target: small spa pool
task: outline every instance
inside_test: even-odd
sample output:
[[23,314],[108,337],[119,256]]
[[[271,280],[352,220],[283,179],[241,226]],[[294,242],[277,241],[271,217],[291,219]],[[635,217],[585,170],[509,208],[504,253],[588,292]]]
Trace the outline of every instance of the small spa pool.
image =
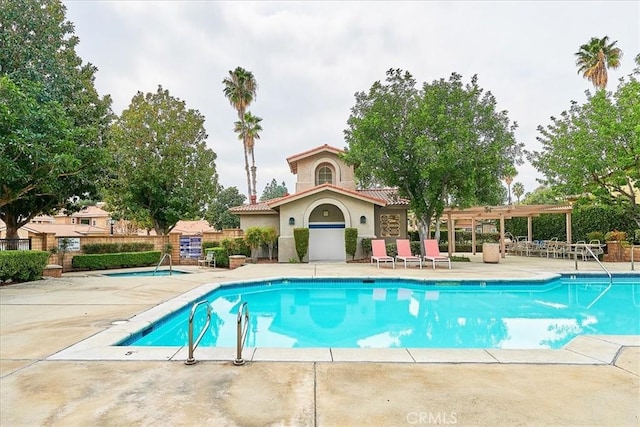
[[[241,304],[247,301],[250,314],[247,343],[249,347],[312,348],[322,347],[351,348],[508,348],[522,349],[560,348],[579,335],[590,334],[621,335],[640,335],[640,275],[617,275],[610,286],[608,277],[588,274],[573,274],[542,281],[492,281],[385,279],[342,278],[278,279],[225,285],[196,300],[208,300],[212,310],[211,325],[199,346],[236,347],[236,315]],[[130,346],[186,346],[188,337],[188,321],[193,302],[138,332],[117,345]],[[194,320],[196,335],[206,322],[205,309],[197,311]]]
[[103,276],[114,277],[145,277],[152,276],[157,277],[190,274],[189,272],[182,271],[178,270],[174,270],[162,269],[163,270],[152,271],[154,270],[135,271],[131,271],[111,273],[106,273],[102,274]]

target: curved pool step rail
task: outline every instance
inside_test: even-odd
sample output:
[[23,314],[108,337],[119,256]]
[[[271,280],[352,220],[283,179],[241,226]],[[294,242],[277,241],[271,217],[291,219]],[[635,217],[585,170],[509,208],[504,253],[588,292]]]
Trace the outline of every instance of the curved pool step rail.
[[[184,364],[188,365],[192,365],[197,362],[194,356],[194,352],[197,347],[204,336],[210,325],[211,321],[211,312],[212,310],[208,300],[201,300],[201,301],[194,303],[192,307],[188,322],[188,357]],[[193,321],[198,307],[205,304],[207,305],[207,320],[198,337],[194,343],[193,336]]]
[[238,312],[237,319],[237,353],[236,358],[233,363],[237,366],[245,365],[245,361],[242,357],[242,353],[246,340],[248,330],[249,320],[249,311],[247,302],[243,302],[240,307]]
[[170,254],[168,253],[164,253],[159,262],[155,268],[153,274],[155,275],[159,268],[162,264],[166,257],[167,258],[168,256],[169,260],[169,271],[171,276],[172,274],[172,258]]

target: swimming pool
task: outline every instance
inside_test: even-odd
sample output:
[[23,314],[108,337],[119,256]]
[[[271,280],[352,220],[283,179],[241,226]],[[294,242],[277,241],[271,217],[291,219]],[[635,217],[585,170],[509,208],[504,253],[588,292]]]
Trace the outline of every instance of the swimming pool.
[[[208,299],[212,308],[212,323],[200,346],[234,347],[236,343],[236,318],[240,303],[247,301],[251,313],[247,347],[311,348],[321,347],[350,348],[516,348],[521,349],[560,348],[576,336],[585,334],[640,335],[640,275],[617,275],[610,289],[607,277],[592,275],[567,275],[546,281],[431,281],[404,279],[338,279],[334,278],[284,279],[235,284],[218,288],[201,299]],[[187,344],[188,320],[192,302],[182,308],[132,336],[118,345],[133,346],[183,346]],[[195,331],[199,330],[206,322],[206,312],[196,312]]]
[[105,273],[101,275],[112,277],[141,277],[153,276],[160,277],[165,276],[176,275],[191,274],[188,272],[177,270],[172,270],[162,269],[155,271],[151,270],[137,271],[132,271],[112,273]]

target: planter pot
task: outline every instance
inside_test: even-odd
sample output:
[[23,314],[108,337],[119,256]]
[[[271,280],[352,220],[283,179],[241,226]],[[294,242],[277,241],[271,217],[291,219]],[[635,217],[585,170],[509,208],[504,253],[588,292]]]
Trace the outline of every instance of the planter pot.
[[499,263],[500,259],[500,245],[496,243],[485,243],[482,245],[483,263]]

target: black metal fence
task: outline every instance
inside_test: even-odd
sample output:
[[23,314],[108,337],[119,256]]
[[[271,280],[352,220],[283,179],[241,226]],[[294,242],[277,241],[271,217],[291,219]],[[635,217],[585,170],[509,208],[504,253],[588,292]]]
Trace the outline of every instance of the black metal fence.
[[32,245],[31,244],[31,238],[26,239],[0,239],[0,251],[5,250],[31,250]]

